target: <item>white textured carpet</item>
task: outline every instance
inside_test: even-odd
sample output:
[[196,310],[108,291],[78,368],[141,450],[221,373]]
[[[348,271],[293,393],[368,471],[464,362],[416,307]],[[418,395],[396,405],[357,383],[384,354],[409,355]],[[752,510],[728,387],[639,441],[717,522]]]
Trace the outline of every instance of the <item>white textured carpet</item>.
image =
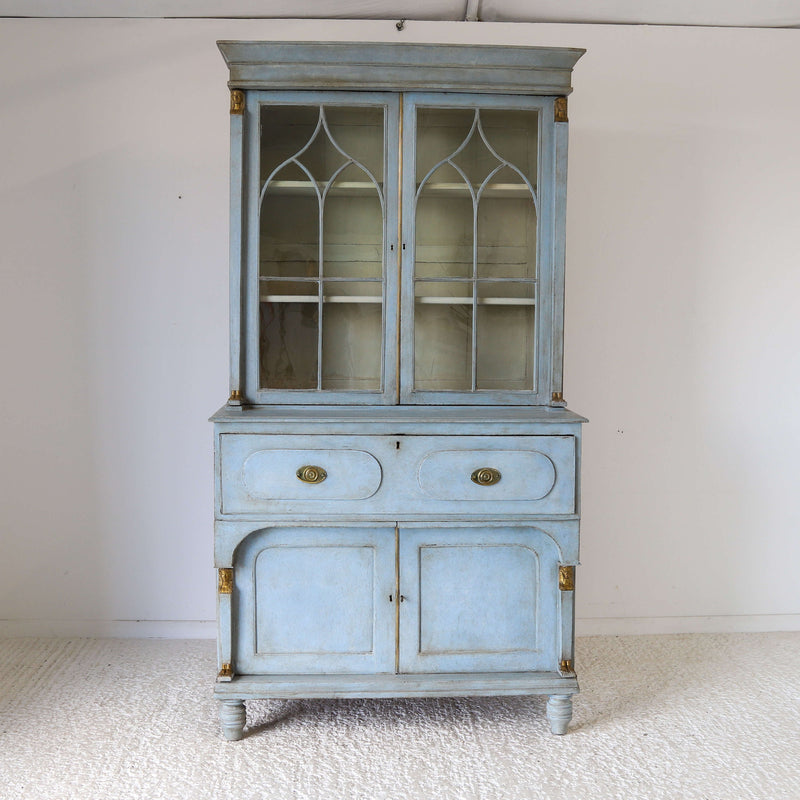
[[5,800],[96,800],[318,798],[333,800],[523,798],[682,800],[798,800],[800,796],[800,633],[768,634],[601,637],[579,639],[576,659],[581,686],[570,734],[555,738],[548,731],[542,698],[524,698],[369,701],[263,701],[248,704],[249,734],[243,742],[227,743],[218,736],[216,703],[210,695],[215,668],[212,641],[0,639],[0,799]]

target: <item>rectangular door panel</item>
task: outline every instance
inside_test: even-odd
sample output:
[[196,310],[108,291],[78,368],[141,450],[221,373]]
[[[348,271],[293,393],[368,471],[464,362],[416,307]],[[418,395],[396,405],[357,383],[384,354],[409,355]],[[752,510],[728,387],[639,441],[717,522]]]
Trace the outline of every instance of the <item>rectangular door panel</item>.
[[394,665],[394,607],[388,597],[394,592],[395,550],[393,529],[329,528],[268,528],[250,535],[237,550],[234,567],[237,632],[236,672],[241,673],[348,673],[393,671]]
[[534,528],[486,528],[402,530],[400,536],[401,608],[399,661],[401,672],[474,672],[556,669],[557,569],[558,559],[555,544],[545,533]]

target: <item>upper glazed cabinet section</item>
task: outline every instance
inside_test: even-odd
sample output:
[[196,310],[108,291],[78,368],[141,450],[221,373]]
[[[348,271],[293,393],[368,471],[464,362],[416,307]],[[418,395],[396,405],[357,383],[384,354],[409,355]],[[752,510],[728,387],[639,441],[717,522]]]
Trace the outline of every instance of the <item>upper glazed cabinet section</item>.
[[563,278],[563,205],[566,157],[565,94],[569,92],[570,69],[582,51],[544,49],[322,44],[219,43],[231,70],[232,103],[231,370],[232,402],[301,403],[561,404],[561,330]]

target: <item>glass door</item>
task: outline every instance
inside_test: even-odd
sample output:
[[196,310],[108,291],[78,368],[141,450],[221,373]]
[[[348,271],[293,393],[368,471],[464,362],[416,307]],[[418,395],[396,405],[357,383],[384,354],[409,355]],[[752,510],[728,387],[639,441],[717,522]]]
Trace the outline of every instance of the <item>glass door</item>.
[[541,123],[547,99],[461,96],[407,95],[404,107],[403,239],[406,243],[403,264],[403,332],[401,371],[401,400],[412,403],[523,404],[546,402],[545,382],[550,356],[544,339],[551,312],[547,243],[543,241],[551,218],[549,199],[542,191],[551,165],[549,128]]
[[397,249],[397,199],[398,99],[392,95],[316,94],[272,94],[259,97],[251,139],[250,233],[249,246],[250,286],[258,285],[249,307],[248,345],[259,355],[249,360],[248,385],[257,387],[258,402],[301,403],[396,403]]

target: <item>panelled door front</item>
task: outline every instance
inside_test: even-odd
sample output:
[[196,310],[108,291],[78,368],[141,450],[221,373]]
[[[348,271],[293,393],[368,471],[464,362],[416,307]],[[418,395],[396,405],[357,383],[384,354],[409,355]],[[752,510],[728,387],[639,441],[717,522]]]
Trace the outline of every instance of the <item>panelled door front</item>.
[[403,598],[400,616],[399,671],[408,673],[557,670],[558,555],[556,545],[546,534],[534,528],[509,527],[497,528],[465,528],[401,529],[399,540],[400,585]]
[[240,674],[365,673],[393,672],[395,668],[395,611],[387,598],[395,592],[395,528],[352,528],[274,527],[251,534],[238,549],[234,571],[237,627],[235,665]]
[[394,528],[350,528],[278,527],[264,529],[249,536],[237,551],[235,572],[236,667],[240,674],[491,672],[557,670],[558,593],[558,555],[554,541],[540,530],[530,527],[401,528],[396,537]]

